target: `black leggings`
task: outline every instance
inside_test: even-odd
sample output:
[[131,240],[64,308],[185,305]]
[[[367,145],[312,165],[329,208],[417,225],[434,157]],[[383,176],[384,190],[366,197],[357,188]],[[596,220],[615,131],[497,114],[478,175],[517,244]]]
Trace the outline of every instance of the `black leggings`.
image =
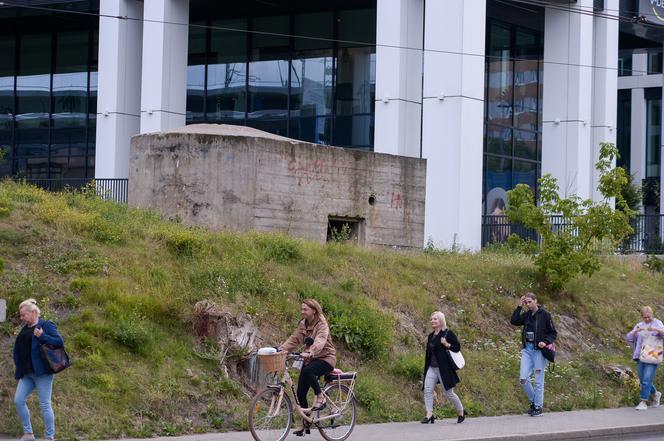
[[307,394],[310,388],[313,388],[315,394],[317,395],[321,393],[321,388],[318,381],[318,377],[330,373],[333,369],[333,367],[323,360],[315,359],[302,368],[298,382],[297,395],[299,403],[302,408],[308,408]]

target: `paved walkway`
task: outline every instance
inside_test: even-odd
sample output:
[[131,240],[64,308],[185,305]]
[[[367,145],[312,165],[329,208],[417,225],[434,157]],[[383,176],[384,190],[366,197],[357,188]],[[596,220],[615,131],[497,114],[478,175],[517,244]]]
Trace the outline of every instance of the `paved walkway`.
[[[639,412],[629,408],[546,413],[543,417],[533,418],[523,415],[469,418],[462,424],[456,424],[456,419],[438,420],[434,425],[424,425],[417,422],[359,425],[354,429],[349,441],[468,441],[472,440],[497,441],[527,441],[599,440],[605,437],[638,439],[640,435],[649,439],[664,439],[664,406]],[[178,437],[153,438],[152,441],[252,441],[251,435],[247,432],[232,432],[220,434],[193,435]],[[304,438],[296,437],[291,433],[286,440],[322,440],[315,430],[312,434]],[[8,440],[0,435],[0,441]],[[139,441],[126,439],[125,441]]]

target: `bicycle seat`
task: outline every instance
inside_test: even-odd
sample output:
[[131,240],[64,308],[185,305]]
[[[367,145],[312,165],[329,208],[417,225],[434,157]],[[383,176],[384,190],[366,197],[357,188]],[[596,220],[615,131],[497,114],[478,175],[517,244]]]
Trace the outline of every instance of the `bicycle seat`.
[[341,380],[353,380],[357,377],[357,372],[344,372],[339,369],[335,369],[330,373],[325,375],[325,380],[329,382]]

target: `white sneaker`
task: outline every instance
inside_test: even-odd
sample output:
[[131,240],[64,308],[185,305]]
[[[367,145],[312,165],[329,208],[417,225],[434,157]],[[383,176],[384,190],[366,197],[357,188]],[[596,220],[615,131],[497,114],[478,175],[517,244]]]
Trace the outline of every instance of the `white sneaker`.
[[657,391],[654,395],[653,404],[652,402],[652,407],[658,407],[660,406],[660,402],[662,395],[663,394],[659,391]]
[[636,407],[635,409],[638,410],[647,410],[648,408],[648,407],[645,401],[641,401]]

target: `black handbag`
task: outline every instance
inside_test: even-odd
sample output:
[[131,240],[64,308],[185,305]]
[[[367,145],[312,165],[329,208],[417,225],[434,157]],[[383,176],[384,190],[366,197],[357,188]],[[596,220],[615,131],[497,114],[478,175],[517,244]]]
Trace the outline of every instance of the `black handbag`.
[[43,360],[49,373],[58,373],[70,366],[71,364],[69,357],[64,348],[45,343],[40,345],[40,351]]
[[551,343],[544,346],[546,347],[540,348],[541,352],[545,359],[552,363],[555,363],[556,348],[555,343]]

